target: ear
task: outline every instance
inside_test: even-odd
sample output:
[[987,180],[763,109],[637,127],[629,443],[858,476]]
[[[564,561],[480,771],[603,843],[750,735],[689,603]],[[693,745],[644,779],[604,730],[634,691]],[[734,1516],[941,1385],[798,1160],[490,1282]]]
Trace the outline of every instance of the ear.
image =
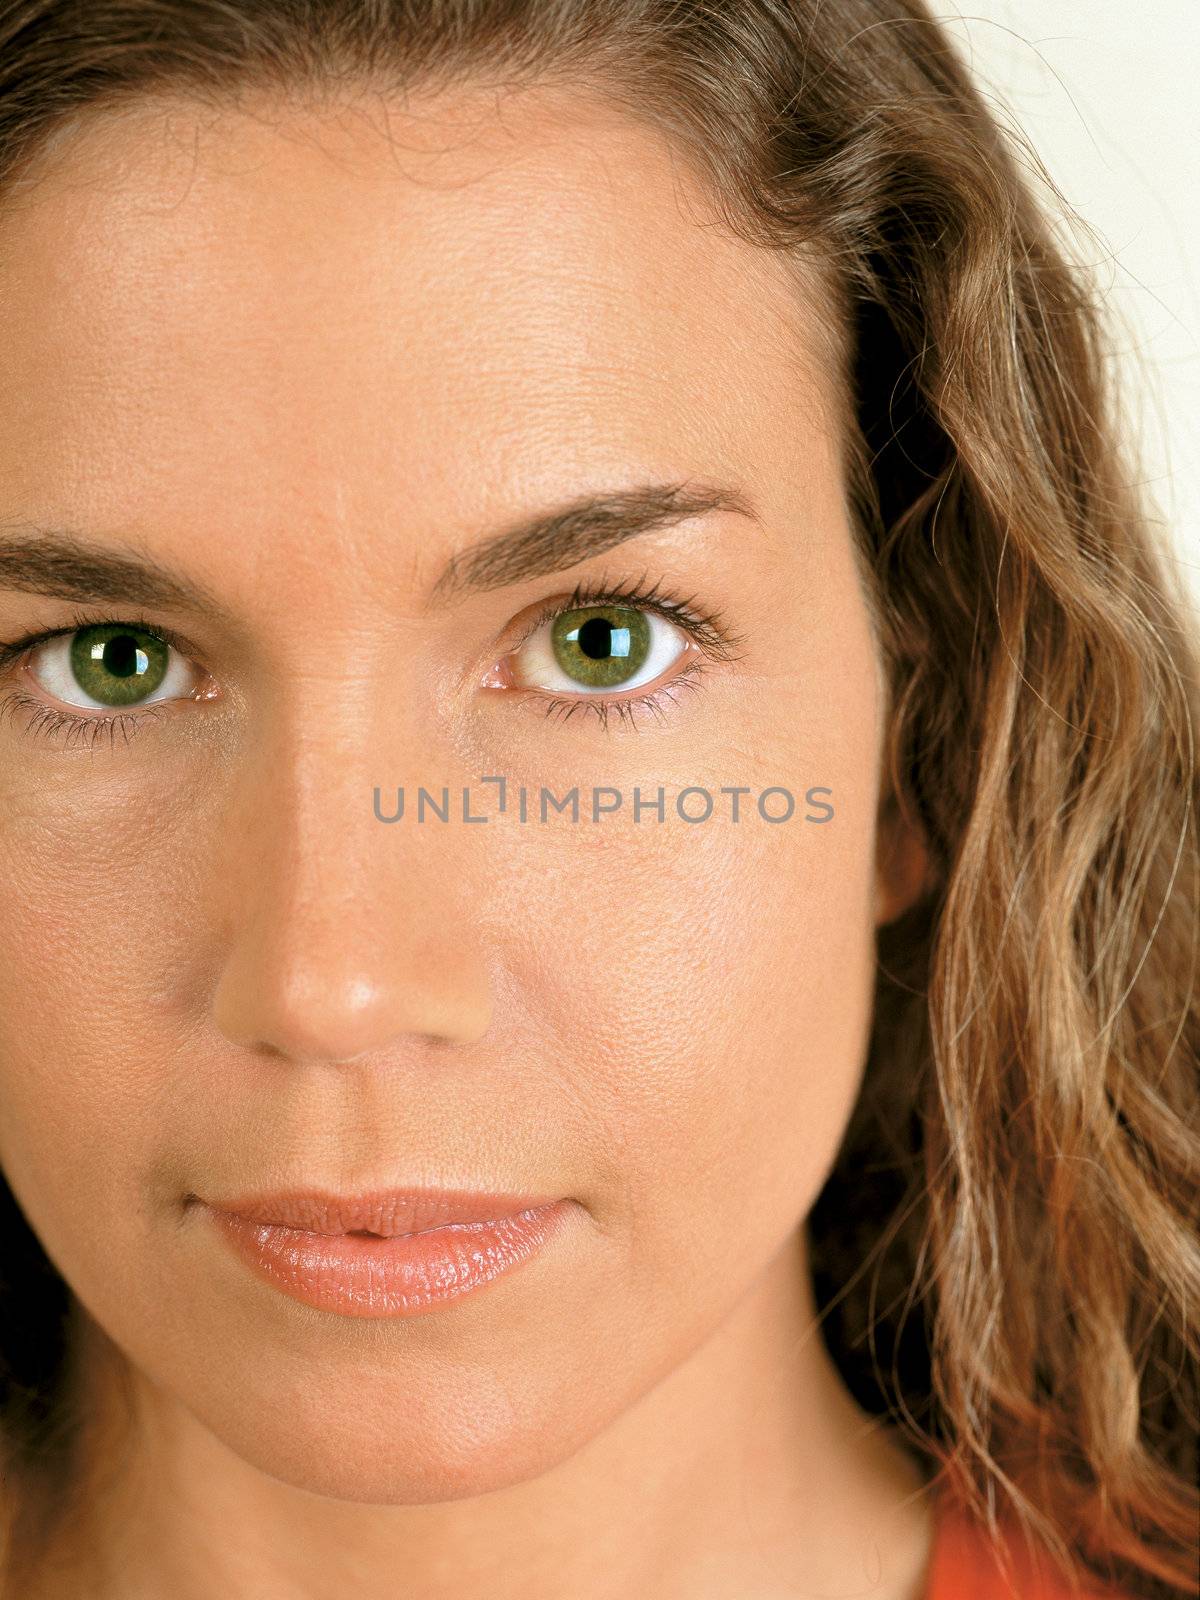
[[928,851],[920,830],[902,816],[894,793],[890,791],[880,810],[877,829],[875,895],[875,927],[881,927],[897,919],[915,904],[929,884],[930,862]]

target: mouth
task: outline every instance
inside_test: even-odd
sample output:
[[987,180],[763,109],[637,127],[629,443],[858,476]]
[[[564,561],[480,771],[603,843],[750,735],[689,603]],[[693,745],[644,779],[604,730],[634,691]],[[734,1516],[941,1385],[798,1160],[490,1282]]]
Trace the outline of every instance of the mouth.
[[316,1190],[237,1196],[210,1201],[191,1194],[186,1199],[208,1215],[218,1235],[259,1279],[291,1298],[321,1310],[350,1317],[397,1318],[429,1313],[484,1288],[541,1253],[560,1232],[568,1231],[578,1204],[562,1196],[407,1189],[348,1196]]

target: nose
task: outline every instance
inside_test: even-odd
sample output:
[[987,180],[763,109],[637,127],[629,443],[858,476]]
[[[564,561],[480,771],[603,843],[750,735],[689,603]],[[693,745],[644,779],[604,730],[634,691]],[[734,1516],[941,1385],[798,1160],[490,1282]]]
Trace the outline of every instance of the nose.
[[299,1061],[345,1062],[415,1042],[471,1043],[487,1032],[492,1006],[486,960],[475,930],[466,854],[477,855],[476,828],[458,827],[453,820],[426,825],[382,824],[374,810],[374,784],[394,795],[395,783],[370,772],[364,758],[309,745],[242,786],[233,815],[226,818],[224,948],[212,1006],[216,1027],[232,1042]]

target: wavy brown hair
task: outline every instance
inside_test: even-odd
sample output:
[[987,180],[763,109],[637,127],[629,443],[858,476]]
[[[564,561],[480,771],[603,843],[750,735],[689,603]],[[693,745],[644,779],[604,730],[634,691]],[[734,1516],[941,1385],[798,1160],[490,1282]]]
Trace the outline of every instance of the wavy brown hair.
[[[1070,214],[1023,137],[994,114],[921,0],[0,0],[0,200],[10,204],[75,124],[152,94],[183,95],[221,109],[267,94],[314,103],[344,95],[559,83],[599,93],[662,134],[704,177],[730,233],[780,255],[827,308],[825,356],[841,375],[843,458],[857,554],[891,691],[884,813],[909,819],[926,840],[933,869],[919,904],[881,932],[874,1020],[863,1088],[836,1164],[806,1223],[823,1335],[857,1401],[900,1427],[916,1456],[997,1540],[1012,1525],[1072,1581],[1113,1582],[1148,1600],[1193,1593],[1197,1575],[1200,1019],[1195,990],[1200,938],[1200,672],[1191,606],[1130,452],[1108,355],[1106,314],[1089,272],[1057,225]],[[8,1194],[0,1244],[0,1437],[4,1444],[6,1592],[73,1499],[72,1461],[87,1409],[71,1387],[73,1300]]]

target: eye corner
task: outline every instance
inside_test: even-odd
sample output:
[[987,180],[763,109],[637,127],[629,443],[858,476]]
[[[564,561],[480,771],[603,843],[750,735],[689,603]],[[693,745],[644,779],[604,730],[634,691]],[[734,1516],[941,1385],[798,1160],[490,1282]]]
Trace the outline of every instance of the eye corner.
[[477,687],[483,689],[506,689],[515,687],[509,665],[509,657],[515,652],[510,650],[494,661],[477,681]]

